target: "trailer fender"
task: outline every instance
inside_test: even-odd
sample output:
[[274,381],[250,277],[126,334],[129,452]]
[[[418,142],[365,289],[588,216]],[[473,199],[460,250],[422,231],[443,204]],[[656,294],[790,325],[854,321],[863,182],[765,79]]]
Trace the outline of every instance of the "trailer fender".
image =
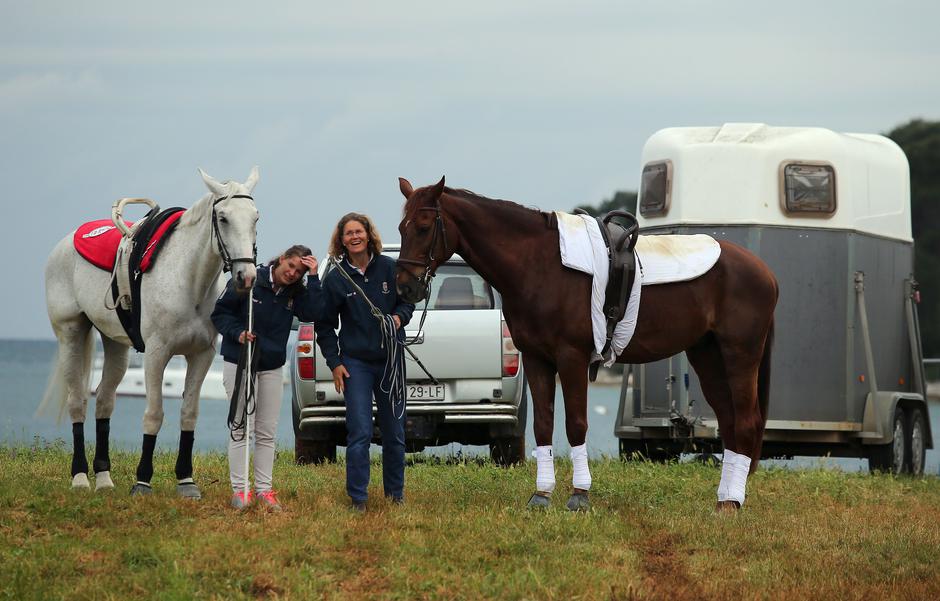
[[896,408],[900,405],[906,412],[915,408],[919,408],[925,417],[926,435],[925,444],[928,449],[933,448],[927,404],[921,394],[892,391],[879,391],[875,393],[869,393],[866,399],[863,422],[862,442],[866,445],[881,445],[893,442],[893,421]]

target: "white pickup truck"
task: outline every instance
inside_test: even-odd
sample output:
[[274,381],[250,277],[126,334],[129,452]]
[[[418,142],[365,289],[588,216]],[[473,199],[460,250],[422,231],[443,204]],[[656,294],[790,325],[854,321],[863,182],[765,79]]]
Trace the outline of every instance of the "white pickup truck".
[[[405,329],[409,348],[425,367],[433,379],[406,353],[407,386],[406,447],[411,452],[451,443],[489,445],[493,461],[504,465],[524,461],[524,438],[528,395],[519,352],[514,345],[502,316],[500,295],[456,254],[452,259],[438,269],[431,293],[423,329],[418,331],[425,303],[416,306],[411,322]],[[295,441],[295,458],[298,463],[335,461],[337,447],[346,445],[345,400],[334,388],[331,374],[316,344],[313,324],[300,322],[297,326],[296,341],[289,350]],[[384,254],[397,258],[398,245],[385,245]],[[321,278],[330,270],[326,260],[321,265]],[[373,441],[379,442],[379,433],[376,427]]]

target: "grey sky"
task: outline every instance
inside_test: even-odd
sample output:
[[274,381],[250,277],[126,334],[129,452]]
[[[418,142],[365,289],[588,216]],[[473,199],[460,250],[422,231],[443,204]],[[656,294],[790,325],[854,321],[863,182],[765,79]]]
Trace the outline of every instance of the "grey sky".
[[546,209],[567,209],[637,187],[640,151],[646,138],[660,128],[741,121],[820,126],[842,131],[881,133],[913,117],[940,119],[940,5],[935,2],[591,2],[277,2],[3,2],[0,30],[0,166],[5,226],[0,248],[13,269],[0,308],[0,338],[52,338],[45,310],[42,274],[46,257],[55,242],[84,221],[107,217],[113,199],[146,195],[166,206],[189,206],[205,192],[197,165],[219,179],[244,179],[254,163],[262,175],[255,194],[260,213],[259,250],[264,259],[293,243],[307,243],[322,257],[330,230],[340,215],[354,209],[374,216],[386,240],[395,240],[401,205],[397,176],[425,186],[446,175],[449,185]]

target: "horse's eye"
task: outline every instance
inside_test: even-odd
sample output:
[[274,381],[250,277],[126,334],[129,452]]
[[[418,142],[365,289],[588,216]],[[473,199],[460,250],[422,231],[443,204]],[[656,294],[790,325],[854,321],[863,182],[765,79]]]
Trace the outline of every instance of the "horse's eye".
[[219,219],[220,223],[227,224],[228,222],[227,218],[223,216],[220,216]]

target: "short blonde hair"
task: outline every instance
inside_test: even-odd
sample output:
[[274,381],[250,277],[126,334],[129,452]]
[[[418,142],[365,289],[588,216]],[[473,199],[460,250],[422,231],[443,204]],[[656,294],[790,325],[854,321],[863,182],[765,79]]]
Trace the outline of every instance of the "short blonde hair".
[[377,255],[381,253],[383,247],[380,235],[374,226],[371,219],[367,215],[356,213],[348,213],[340,219],[332,235],[328,252],[332,257],[337,258],[345,254],[346,250],[342,243],[343,231],[347,223],[351,221],[356,221],[362,224],[368,236],[368,249],[373,255]]

